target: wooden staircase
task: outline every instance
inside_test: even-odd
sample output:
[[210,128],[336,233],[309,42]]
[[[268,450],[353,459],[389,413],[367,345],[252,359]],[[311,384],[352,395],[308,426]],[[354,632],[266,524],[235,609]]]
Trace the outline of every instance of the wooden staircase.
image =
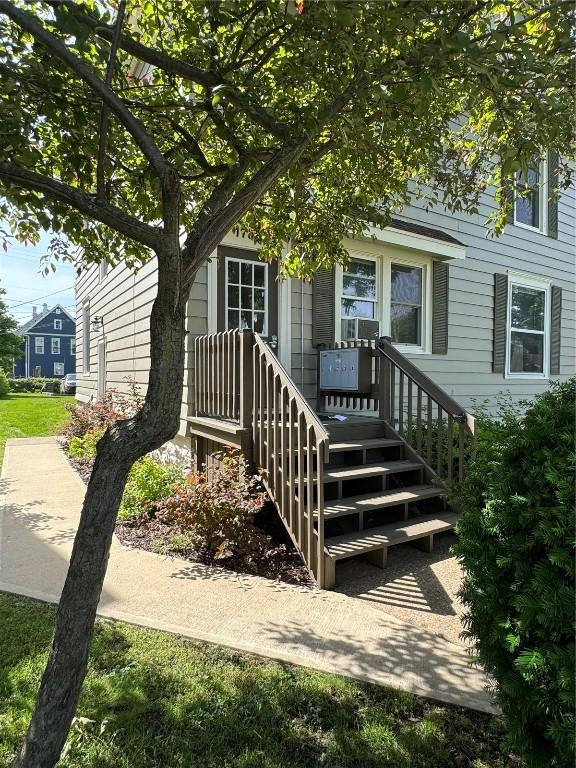
[[[191,434],[196,440],[198,463],[206,461],[212,451],[231,445],[240,448],[261,476],[264,485],[297,549],[320,588],[335,587],[337,561],[362,556],[381,568],[385,566],[389,547],[407,542],[431,553],[435,535],[453,528],[459,516],[446,505],[446,486],[462,479],[467,452],[474,433],[474,419],[383,338],[373,349],[373,382],[369,392],[333,397],[330,410],[346,414],[346,420],[336,421],[327,411],[317,415],[264,340],[252,332],[232,331],[195,338],[193,355],[195,406],[189,421]],[[327,404],[329,395],[319,396],[321,407]]]
[[345,422],[336,422],[323,419],[330,437],[328,462],[323,473],[324,493],[323,522],[324,526],[325,588],[332,588],[336,582],[336,561],[364,555],[375,565],[382,567],[386,566],[388,547],[410,542],[428,552],[432,552],[434,535],[453,528],[458,516],[446,510],[444,486],[427,482],[425,462],[406,457],[404,440],[390,436],[385,423],[375,418],[352,419]]

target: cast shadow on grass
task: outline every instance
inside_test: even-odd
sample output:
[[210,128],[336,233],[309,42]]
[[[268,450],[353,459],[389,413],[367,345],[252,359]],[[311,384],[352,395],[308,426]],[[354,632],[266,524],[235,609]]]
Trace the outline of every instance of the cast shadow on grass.
[[[319,768],[326,765],[341,768],[443,768],[448,765],[472,766],[473,757],[481,757],[482,747],[472,733],[463,753],[470,752],[470,762],[456,761],[450,729],[467,732],[462,719],[470,729],[492,727],[490,718],[473,712],[471,717],[453,708],[439,708],[426,700],[384,687],[368,685],[291,666],[116,623],[100,621],[95,634],[88,676],[62,768],[126,768],[136,766],[151,768],[216,768],[224,765],[236,768]],[[48,644],[53,609],[43,605],[44,619],[31,634],[35,635],[16,667],[35,671],[25,679],[8,672],[7,696],[8,706],[29,708],[43,665],[33,656]],[[13,750],[22,734],[13,733]],[[501,767],[505,762],[486,762],[487,766]]]

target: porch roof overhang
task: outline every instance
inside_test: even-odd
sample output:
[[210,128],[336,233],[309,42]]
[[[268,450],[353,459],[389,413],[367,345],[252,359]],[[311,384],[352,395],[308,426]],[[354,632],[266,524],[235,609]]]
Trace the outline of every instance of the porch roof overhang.
[[424,252],[448,259],[464,259],[466,255],[466,248],[464,244],[451,235],[441,230],[422,225],[418,223],[405,221],[393,217],[391,224],[385,228],[370,227],[369,235],[378,242]]

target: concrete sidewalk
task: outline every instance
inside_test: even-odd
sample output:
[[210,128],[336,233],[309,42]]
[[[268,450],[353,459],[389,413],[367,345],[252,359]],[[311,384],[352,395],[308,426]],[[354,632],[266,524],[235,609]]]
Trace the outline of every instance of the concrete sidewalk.
[[[484,692],[485,677],[470,664],[464,647],[380,611],[364,601],[341,594],[280,583],[127,548],[115,539],[98,614],[154,628],[380,684],[388,685],[443,701],[493,712],[488,695]],[[83,482],[70,467],[54,438],[8,439],[0,483],[0,589],[57,603],[63,583],[84,492]]]

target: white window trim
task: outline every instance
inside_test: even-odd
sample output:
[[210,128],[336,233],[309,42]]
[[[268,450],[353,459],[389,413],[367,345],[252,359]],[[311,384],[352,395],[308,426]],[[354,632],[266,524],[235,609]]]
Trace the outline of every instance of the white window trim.
[[62,320],[58,319],[54,319],[54,330],[62,330]]
[[[60,355],[61,353],[61,345],[60,338],[56,337],[52,338],[51,339],[51,345],[50,343],[51,350],[51,354],[54,355]],[[54,348],[56,342],[57,344],[57,350],[56,352]]]
[[[391,264],[397,264],[422,268],[423,289],[422,294],[422,312],[421,345],[394,344],[395,348],[404,354],[413,355],[431,354],[432,332],[432,256],[423,254],[419,256],[393,252],[377,255],[350,249],[350,258],[376,261],[376,313],[375,318],[380,322],[380,336],[391,336],[390,310],[391,302]],[[336,323],[335,332],[335,342],[341,342],[341,318],[340,311],[343,283],[343,267],[337,264],[335,278]]]
[[[55,376],[63,376],[64,374],[64,363],[60,362],[54,362],[54,365],[53,372]],[[57,372],[56,370],[56,366],[61,367],[61,372]]]
[[[44,337],[34,337],[34,353],[37,354],[44,354],[45,352],[45,344]],[[41,346],[41,350],[38,349],[38,344],[40,341],[41,343],[39,346]]]
[[70,354],[73,356],[77,355],[76,354],[76,339],[71,337],[70,342]]
[[[506,323],[506,379],[521,379],[544,380],[549,379],[550,317],[550,293],[551,281],[545,278],[539,278],[521,273],[508,272],[507,316]],[[542,290],[545,294],[544,324],[543,339],[543,373],[525,372],[510,372],[511,345],[511,302],[513,286],[520,286]],[[522,329],[513,329],[518,332],[523,332]],[[542,332],[535,331],[537,334]]]
[[[229,262],[237,262],[241,270],[241,265],[246,263],[260,265],[265,267],[264,296],[264,326],[261,334],[264,338],[268,336],[269,311],[269,293],[268,289],[269,273],[269,266],[266,262],[258,261],[254,261],[246,259],[240,259],[232,257],[225,257],[225,263],[224,286],[225,297],[224,318],[224,324],[227,329],[228,325],[228,266]],[[239,281],[239,304],[241,304],[241,294],[240,287],[241,283]],[[240,315],[242,310],[240,306],[232,310],[238,309]],[[251,287],[254,288],[253,282]],[[239,279],[241,274],[239,271]]]
[[91,367],[91,352],[92,340],[90,324],[91,322],[91,314],[90,299],[85,299],[82,304],[82,366],[83,376],[87,377],[93,374]]
[[105,261],[100,261],[98,267],[98,279],[99,283],[103,281],[106,277],[109,271],[109,264]]
[[[548,161],[546,156],[540,160],[539,169],[539,226],[535,227],[516,220],[516,202],[517,198],[516,191],[514,191],[513,212],[513,222],[515,226],[534,232],[544,234],[548,234]],[[515,175],[515,182],[518,175],[518,171]]]

